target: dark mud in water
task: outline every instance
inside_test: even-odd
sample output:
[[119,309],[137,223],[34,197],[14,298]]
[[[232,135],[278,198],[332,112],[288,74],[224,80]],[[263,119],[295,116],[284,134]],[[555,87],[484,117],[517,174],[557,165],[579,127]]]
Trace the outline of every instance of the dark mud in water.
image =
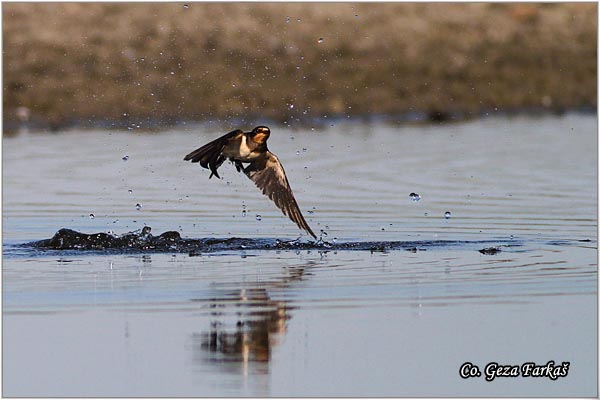
[[276,239],[230,238],[182,238],[177,231],[168,231],[156,236],[151,234],[151,228],[147,226],[143,229],[119,235],[102,232],[98,233],[88,234],[65,228],[59,230],[52,238],[23,244],[19,246],[47,250],[56,250],[107,251],[111,253],[148,252],[175,252],[182,253],[186,252],[192,255],[223,251],[260,250],[350,250],[378,252],[398,250],[417,251],[424,251],[429,249],[457,247],[463,249],[472,247],[483,254],[492,255],[499,253],[502,247],[512,247],[522,245],[515,239],[495,241],[491,240],[473,241],[446,240],[408,241],[373,241],[351,242],[329,242],[322,239],[315,241],[303,241],[299,240],[283,241]]

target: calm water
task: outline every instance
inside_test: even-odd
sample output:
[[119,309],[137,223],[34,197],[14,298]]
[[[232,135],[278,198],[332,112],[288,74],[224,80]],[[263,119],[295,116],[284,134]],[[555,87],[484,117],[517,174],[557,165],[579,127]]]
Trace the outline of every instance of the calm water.
[[[489,119],[442,126],[337,125],[325,131],[300,131],[273,127],[269,148],[281,158],[303,213],[315,232],[324,231],[328,241],[465,241],[463,246],[430,246],[424,251],[222,251],[192,257],[186,254],[43,253],[13,246],[24,242],[47,238],[63,227],[88,232],[128,232],[148,225],[157,233],[175,229],[185,237],[237,237],[295,239],[301,232],[227,162],[221,169],[223,180],[208,179],[209,172],[181,160],[189,151],[222,133],[191,128],[155,133],[93,131],[50,134],[24,133],[3,139],[3,395],[8,396],[597,396],[597,117],[575,114],[562,117]],[[570,362],[569,376],[552,381],[547,378],[460,379],[459,368],[467,360],[483,368],[490,362],[515,365],[530,361],[543,364]],[[496,244],[502,252],[484,256],[476,250]],[[411,191],[422,196],[419,202],[409,199]]]

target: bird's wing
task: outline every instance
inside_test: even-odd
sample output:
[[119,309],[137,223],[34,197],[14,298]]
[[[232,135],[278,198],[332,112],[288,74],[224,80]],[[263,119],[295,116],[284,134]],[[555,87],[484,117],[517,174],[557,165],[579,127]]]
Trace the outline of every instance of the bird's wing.
[[303,216],[295,199],[282,165],[275,155],[267,151],[266,156],[254,161],[244,169],[245,174],[254,182],[259,189],[273,201],[278,208],[302,229],[306,230],[308,233],[316,239],[316,236],[308,225]]
[[220,178],[217,172],[218,167],[225,161],[225,157],[221,156],[224,147],[228,144],[230,140],[238,137],[238,135],[243,134],[243,131],[238,129],[228,133],[217,139],[197,149],[185,156],[184,161],[199,162],[202,167],[211,170],[211,178],[213,174],[218,178]]

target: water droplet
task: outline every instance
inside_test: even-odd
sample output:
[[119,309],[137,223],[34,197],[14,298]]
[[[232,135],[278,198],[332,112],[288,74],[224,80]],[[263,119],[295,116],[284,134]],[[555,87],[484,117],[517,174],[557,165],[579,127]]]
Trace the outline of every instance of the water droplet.
[[324,39],[323,38],[319,38],[317,42],[320,44],[323,43]]
[[302,148],[302,151],[305,152],[308,150],[306,148]]
[[128,192],[130,194],[134,193],[133,192],[133,190],[129,189]]
[[445,219],[449,219],[451,217],[451,213],[450,211],[446,211],[444,215]]
[[127,155],[123,156],[122,159],[123,161],[127,161],[129,158],[129,156]]
[[297,22],[301,22],[301,19],[299,18],[297,18]]
[[258,214],[256,216],[256,220],[259,221],[261,221],[262,220],[262,216]]
[[137,208],[135,209],[139,211],[140,209],[141,211],[142,205],[140,203],[137,203],[135,207]]
[[189,9],[189,5],[187,4],[185,4],[183,5],[184,9]]
[[411,193],[410,193],[409,197],[412,201],[417,202],[421,199],[421,196],[417,193],[413,193],[415,192]]
[[300,151],[296,151],[296,155],[299,155],[300,153]]
[[290,23],[291,22],[291,18],[288,16],[285,17],[285,22],[288,23]]
[[292,109],[294,108],[294,105],[293,104],[289,104],[289,108]]
[[95,217],[96,216],[92,213],[90,213],[89,216],[90,219],[94,219]]
[[246,217],[247,213],[246,209],[244,208],[242,211],[242,217]]

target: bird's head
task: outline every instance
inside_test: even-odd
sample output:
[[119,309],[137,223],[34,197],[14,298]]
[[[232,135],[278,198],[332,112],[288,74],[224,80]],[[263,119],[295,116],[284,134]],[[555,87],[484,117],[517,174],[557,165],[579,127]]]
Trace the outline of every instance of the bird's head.
[[254,142],[261,144],[265,142],[269,138],[270,134],[270,130],[268,127],[264,126],[259,126],[255,128],[254,128],[251,133],[250,135],[252,138]]

